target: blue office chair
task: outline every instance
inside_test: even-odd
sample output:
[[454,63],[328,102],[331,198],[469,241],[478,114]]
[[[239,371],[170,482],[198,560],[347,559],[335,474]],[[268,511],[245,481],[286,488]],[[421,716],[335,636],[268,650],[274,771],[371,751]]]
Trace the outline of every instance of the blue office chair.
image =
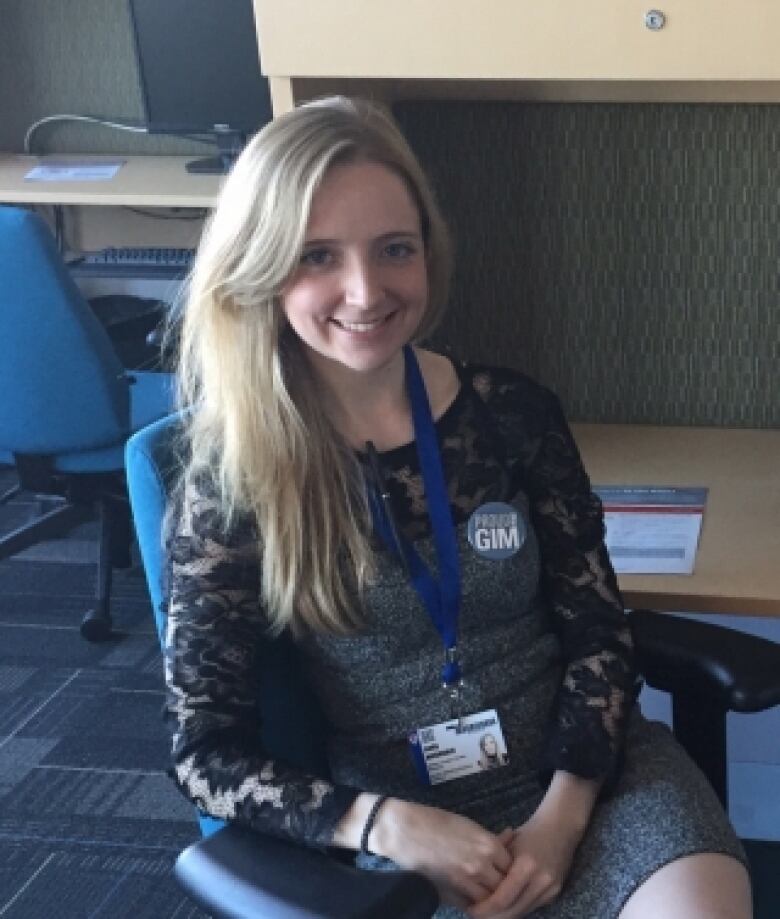
[[97,513],[100,523],[96,607],[85,615],[80,629],[87,640],[104,640],[111,632],[109,604],[112,568],[130,566],[131,529],[124,477],[124,447],[128,436],[171,410],[173,382],[170,374],[126,372],[101,325],[78,290],[60,256],[50,230],[37,214],[16,208],[0,207],[0,393],[0,464],[14,465],[20,483],[0,497],[0,505],[22,491],[33,492],[52,508],[33,521],[0,538],[0,559],[7,558],[42,540],[55,538]]
[[[439,903],[434,887],[425,879],[410,872],[368,874],[318,851],[257,833],[199,814],[200,829],[210,848],[189,847],[177,861],[176,874],[187,891],[215,916],[303,919],[307,917],[429,919]],[[166,615],[163,587],[165,581],[162,527],[165,508],[181,468],[180,417],[172,414],[129,438],[126,448],[127,481],[134,523],[160,642],[164,639]],[[315,774],[328,775],[323,720],[314,696],[298,674],[292,643],[284,637],[261,646],[259,699],[263,745],[276,756]]]
[[[203,839],[186,848],[176,863],[177,878],[194,900],[216,917],[239,919],[426,919],[437,909],[436,891],[427,880],[411,872],[362,872],[328,854],[201,816]],[[721,627],[645,610],[633,610],[630,617],[642,672],[648,685],[672,693],[676,736],[708,776],[725,804],[726,772],[725,721],[727,711],[758,711],[780,703],[780,645]],[[181,418],[172,414],[130,437],[126,450],[128,485],[133,516],[160,640],[165,630],[163,513],[181,466]],[[259,700],[263,743],[269,752],[315,774],[327,775],[323,723],[313,697],[302,682],[291,644],[283,639],[263,643]]]

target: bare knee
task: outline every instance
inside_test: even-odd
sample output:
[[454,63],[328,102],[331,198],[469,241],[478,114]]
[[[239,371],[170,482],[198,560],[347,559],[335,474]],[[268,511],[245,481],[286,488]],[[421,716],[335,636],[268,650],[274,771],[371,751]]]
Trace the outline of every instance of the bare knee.
[[662,867],[641,884],[628,900],[620,914],[619,919],[656,919],[659,915],[669,919],[751,919],[752,913],[750,882],[747,872],[742,864],[732,857],[717,853],[700,853],[678,859]]

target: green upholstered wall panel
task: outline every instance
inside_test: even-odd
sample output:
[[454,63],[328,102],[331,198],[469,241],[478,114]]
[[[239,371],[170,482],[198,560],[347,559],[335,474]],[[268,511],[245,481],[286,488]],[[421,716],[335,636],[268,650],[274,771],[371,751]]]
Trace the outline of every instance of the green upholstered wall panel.
[[759,105],[406,103],[397,107],[398,118],[432,175],[457,241],[457,266],[452,308],[438,339],[466,357],[521,367],[561,393],[571,416],[583,420],[777,427],[780,417],[780,106]]

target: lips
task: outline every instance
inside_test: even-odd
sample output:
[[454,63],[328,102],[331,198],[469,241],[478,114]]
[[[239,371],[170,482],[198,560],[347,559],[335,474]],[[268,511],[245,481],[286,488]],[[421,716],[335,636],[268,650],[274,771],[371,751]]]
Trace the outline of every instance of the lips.
[[395,314],[391,313],[392,314],[369,321],[352,322],[345,320],[332,319],[332,322],[346,331],[356,333],[365,333],[370,332],[378,328],[389,320]]

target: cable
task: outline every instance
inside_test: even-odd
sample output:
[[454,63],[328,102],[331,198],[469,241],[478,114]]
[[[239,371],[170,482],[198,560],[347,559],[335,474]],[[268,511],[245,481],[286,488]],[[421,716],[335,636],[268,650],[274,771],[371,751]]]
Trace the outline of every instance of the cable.
[[76,121],[99,124],[117,129],[138,133],[148,134],[148,128],[144,125],[118,122],[98,117],[72,114],[58,114],[45,117],[33,123],[28,129],[25,135],[23,148],[25,153],[30,153],[31,139],[35,132],[42,126],[49,123],[61,121]]
[[[42,126],[48,123],[60,121],[78,121],[97,124],[131,132],[149,134],[149,129],[147,125],[115,121],[96,116],[91,116],[71,114],[57,114],[40,119],[32,124],[28,129],[25,135],[23,147],[24,153],[30,153],[30,144],[33,134]],[[206,134],[200,134],[165,132],[157,132],[197,142],[206,145],[213,145],[213,136]]]
[[[192,208],[183,208],[173,207],[169,209],[175,213],[161,213],[132,206],[126,205],[122,208],[148,218],[167,220],[194,221],[206,219],[207,209],[203,208],[194,209]],[[184,213],[177,213],[181,211]]]

